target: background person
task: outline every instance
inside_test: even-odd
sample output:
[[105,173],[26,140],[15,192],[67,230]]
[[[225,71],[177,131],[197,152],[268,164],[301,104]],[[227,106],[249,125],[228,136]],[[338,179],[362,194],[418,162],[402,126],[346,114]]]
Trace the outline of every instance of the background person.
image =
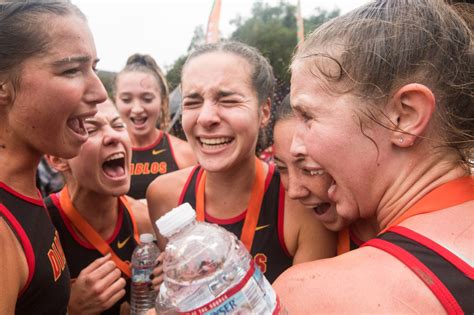
[[35,182],[36,168],[44,153],[70,158],[78,154],[82,145],[87,139],[87,132],[84,127],[84,120],[96,113],[96,104],[105,100],[106,92],[95,73],[95,68],[98,61],[94,41],[83,14],[69,2],[18,1],[1,1],[0,6],[0,49],[2,56],[0,60],[0,164],[2,168],[0,175],[0,252],[2,256],[0,267],[0,314],[66,314],[70,279],[68,269],[57,233],[44,209],[44,205]]
[[473,143],[473,57],[472,31],[463,19],[445,2],[434,0],[394,0],[373,2],[325,24],[319,28],[299,47],[292,65],[291,103],[299,119],[294,142],[303,142],[309,155],[335,179],[328,190],[328,196],[336,205],[317,217],[328,228],[338,231],[361,218],[371,221],[378,227],[379,236],[367,242],[363,247],[332,259],[317,261],[292,267],[273,283],[281,300],[290,313],[408,313],[474,313],[472,294],[474,287],[473,261],[474,223],[474,181],[467,162]]
[[[255,151],[259,129],[268,121],[273,90],[273,75],[271,67],[262,55],[255,49],[239,42],[226,42],[198,47],[190,56],[184,66],[182,76],[183,109],[182,124],[189,142],[198,160],[199,165],[159,177],[151,184],[147,194],[150,216],[153,222],[174,207],[188,201],[197,211],[198,220],[216,223],[240,237],[269,281],[273,281],[281,272],[293,264],[335,255],[335,238],[313,218],[313,211],[303,208],[301,204],[286,197],[279,175],[273,164],[269,165],[256,158]],[[163,249],[167,241],[158,235],[159,246]]]
[[[125,68],[117,74],[114,91],[116,104],[122,118],[126,124],[132,143],[133,154],[131,168],[132,182],[128,195],[138,200],[145,199],[147,186],[158,176],[190,166],[196,163],[193,153],[188,143],[165,132],[169,122],[169,116],[168,111],[169,103],[168,88],[166,79],[161,70],[152,57],[148,55],[134,54],[128,58]],[[155,126],[159,125],[159,129]]]
[[68,310],[69,314],[101,313],[106,314],[119,314],[122,303],[130,301],[130,270],[128,265],[135,247],[139,241],[138,234],[153,232],[147,212],[131,210],[124,196],[130,185],[130,175],[128,166],[131,160],[131,144],[125,125],[112,101],[108,100],[98,105],[98,113],[92,118],[86,119],[85,126],[90,136],[77,157],[70,159],[48,156],[49,162],[64,176],[66,185],[59,193],[51,194],[45,201],[51,218],[58,231],[69,266],[72,280],[70,300]]

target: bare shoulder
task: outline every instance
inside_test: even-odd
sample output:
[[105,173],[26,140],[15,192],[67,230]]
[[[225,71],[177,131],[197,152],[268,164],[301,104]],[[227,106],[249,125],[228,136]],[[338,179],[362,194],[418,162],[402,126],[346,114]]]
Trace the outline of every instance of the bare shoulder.
[[336,255],[337,243],[337,234],[326,229],[315,217],[312,209],[307,209],[298,201],[293,200],[286,196],[285,201],[284,224],[284,235],[285,243],[290,253],[294,256],[293,260],[293,264],[295,264],[319,259],[332,257]]
[[179,168],[182,169],[196,164],[197,162],[195,158],[194,153],[190,145],[185,141],[169,134],[169,138],[174,151],[174,152]]
[[399,261],[389,254],[372,247],[363,247],[340,256],[296,265],[284,272],[273,284],[282,304],[290,314],[310,314],[316,311],[322,313],[382,313],[443,313],[443,308],[429,288],[421,281],[419,277]]
[[21,289],[26,283],[28,275],[28,268],[25,255],[23,253],[22,247],[16,238],[13,232],[5,221],[0,216],[0,253],[5,253],[2,256],[2,262],[0,265],[0,293],[0,314],[13,314],[14,312],[18,295]]

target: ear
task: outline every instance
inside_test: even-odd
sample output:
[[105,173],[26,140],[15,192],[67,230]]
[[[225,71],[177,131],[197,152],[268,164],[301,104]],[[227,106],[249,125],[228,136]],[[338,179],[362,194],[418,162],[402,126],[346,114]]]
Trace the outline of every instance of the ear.
[[260,110],[260,118],[261,116],[260,124],[260,128],[261,128],[265,127],[268,123],[270,119],[271,115],[271,98],[267,98],[267,100],[261,105]]
[[60,172],[64,172],[70,170],[69,164],[67,159],[65,159],[50,155],[45,155],[47,161],[49,165],[55,169]]
[[418,137],[426,131],[433,113],[435,109],[436,103],[434,95],[430,89],[423,84],[412,83],[404,86],[397,91],[392,98],[390,113],[390,118],[394,125],[396,130],[392,134],[391,140],[394,145],[401,147],[407,147],[412,146]]
[[8,80],[4,80],[0,77],[0,106],[5,106],[10,105],[14,97],[14,91],[12,83]]

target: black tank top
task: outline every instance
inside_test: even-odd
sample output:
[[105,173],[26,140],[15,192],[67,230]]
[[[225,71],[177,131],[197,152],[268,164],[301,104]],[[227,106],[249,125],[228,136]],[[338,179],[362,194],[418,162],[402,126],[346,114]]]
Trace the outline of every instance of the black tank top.
[[[88,242],[81,239],[73,228],[71,222],[65,214],[57,194],[52,194],[45,199],[46,205],[50,214],[51,218],[59,233],[60,238],[64,248],[64,253],[69,263],[69,267],[72,279],[77,278],[80,272],[95,260],[103,256],[97,249]],[[118,218],[113,235],[106,241],[114,252],[124,261],[130,261],[134,249],[137,243],[134,237],[133,218],[124,204],[119,200]],[[126,288],[126,295],[120,300],[101,314],[116,315],[120,314],[120,307],[123,302],[130,302],[130,279],[122,273],[122,277],[127,281]]]
[[149,184],[157,177],[164,174],[178,170],[179,168],[177,164],[168,134],[162,132],[155,143],[149,146],[141,148],[132,148],[132,162],[130,167],[131,181],[130,192],[129,190],[128,195],[136,199],[142,199],[146,197],[146,190]]
[[49,217],[41,199],[33,199],[19,194],[5,184],[0,182],[0,215],[10,227],[22,246],[27,262],[29,271],[26,285],[21,291],[17,300],[15,314],[20,315],[42,314],[46,315],[53,314],[66,314],[70,291],[70,275],[59,237]]
[[[253,242],[251,252],[254,260],[266,277],[271,283],[284,271],[292,265],[292,258],[287,249],[283,238],[285,192],[280,180],[280,176],[274,165],[270,163],[265,185],[265,192]],[[179,204],[187,202],[196,208],[196,196],[197,186],[203,170],[197,165],[191,173],[185,185],[181,194]],[[224,220],[213,218],[205,213],[205,221],[217,224],[229,231],[240,237],[246,213],[245,210],[240,216]]]
[[408,267],[427,285],[443,306],[448,314],[474,314],[474,268],[450,251],[429,239],[407,228],[399,226],[394,226],[376,238],[367,242],[362,246],[372,246],[382,250],[394,256]]

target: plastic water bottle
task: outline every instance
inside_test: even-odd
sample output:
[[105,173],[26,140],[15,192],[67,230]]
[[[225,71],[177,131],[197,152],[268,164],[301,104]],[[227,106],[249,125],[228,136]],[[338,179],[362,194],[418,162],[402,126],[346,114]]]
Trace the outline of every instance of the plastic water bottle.
[[134,250],[131,261],[132,265],[131,294],[131,315],[140,315],[145,314],[148,310],[153,308],[154,306],[157,295],[152,286],[150,277],[156,264],[156,260],[159,255],[159,250],[153,241],[153,234],[140,234],[140,243]]
[[267,280],[263,275],[244,246],[235,236],[218,225],[195,221],[195,210],[188,204],[183,204],[168,213],[158,220],[156,224],[161,234],[168,239],[163,263],[164,275],[164,281],[161,286],[155,307],[158,314],[249,314],[277,314],[280,308],[275,292]]

